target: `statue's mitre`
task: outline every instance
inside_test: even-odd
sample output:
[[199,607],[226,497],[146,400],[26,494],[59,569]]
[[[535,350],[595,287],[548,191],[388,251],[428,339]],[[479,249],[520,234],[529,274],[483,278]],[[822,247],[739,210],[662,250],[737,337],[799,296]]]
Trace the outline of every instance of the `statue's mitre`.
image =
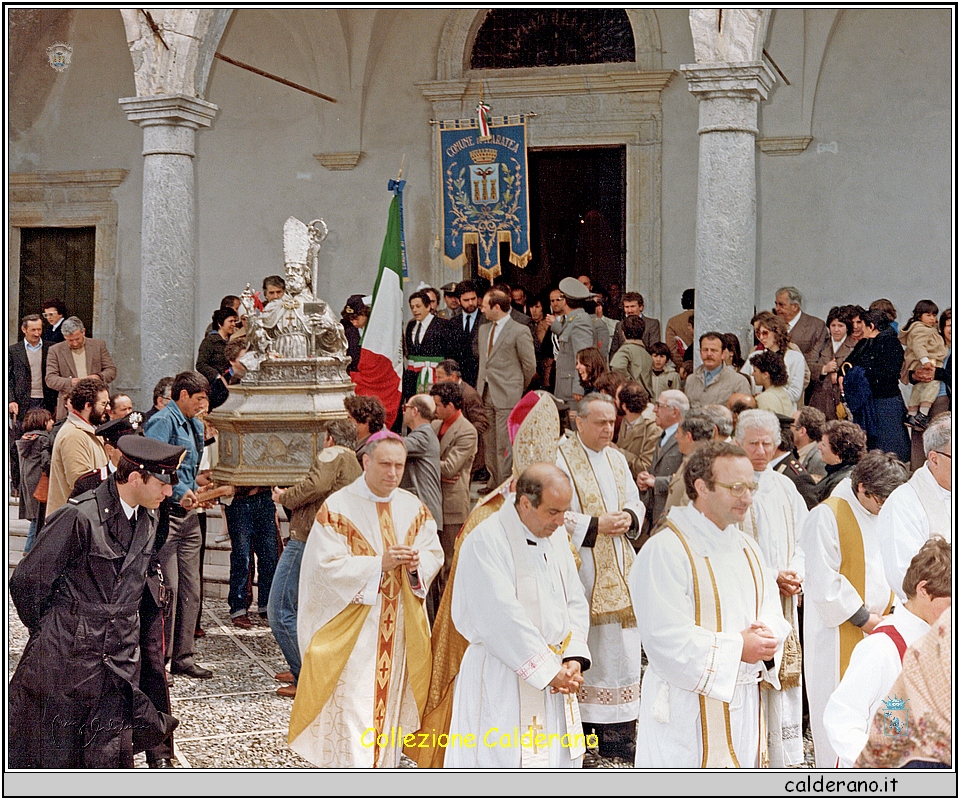
[[285,221],[283,229],[283,240],[284,264],[292,263],[303,264],[307,263],[310,240],[308,228],[303,222],[292,216]]

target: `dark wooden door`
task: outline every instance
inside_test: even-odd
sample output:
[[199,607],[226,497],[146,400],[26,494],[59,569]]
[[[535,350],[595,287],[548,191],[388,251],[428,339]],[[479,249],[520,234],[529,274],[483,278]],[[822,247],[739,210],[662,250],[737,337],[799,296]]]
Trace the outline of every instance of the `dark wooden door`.
[[555,148],[528,151],[531,225],[530,236],[532,259],[525,269],[514,268],[503,256],[504,278],[512,285],[522,285],[531,296],[556,285],[562,277],[586,274],[592,278],[595,288],[605,288],[617,282],[622,290],[625,282],[626,182],[626,151],[624,146],[603,147]]
[[20,317],[32,313],[42,313],[41,305],[44,300],[59,298],[67,305],[68,315],[77,315],[85,324],[88,336],[96,335],[93,328],[94,283],[96,227],[75,228],[21,228],[19,303]]

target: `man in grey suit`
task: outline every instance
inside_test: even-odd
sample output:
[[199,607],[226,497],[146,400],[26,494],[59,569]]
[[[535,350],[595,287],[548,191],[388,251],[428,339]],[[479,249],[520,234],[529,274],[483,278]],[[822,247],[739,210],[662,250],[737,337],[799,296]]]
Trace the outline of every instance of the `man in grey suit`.
[[[643,315],[644,304],[644,297],[638,292],[628,292],[623,295],[623,318],[630,316],[639,316],[644,320],[645,326],[642,341],[648,353],[653,344],[662,341],[660,320]],[[617,325],[612,338],[610,350],[610,358],[626,341],[623,331],[623,324],[621,320]]]
[[404,470],[400,486],[416,495],[428,509],[435,520],[439,531],[443,526],[443,509],[440,467],[440,446],[438,438],[430,424],[435,417],[436,406],[433,398],[425,394],[417,394],[407,400],[402,407],[403,422],[409,431],[403,440],[407,452]]
[[56,413],[57,421],[67,417],[66,398],[72,389],[82,378],[91,377],[99,378],[109,385],[117,376],[117,369],[104,341],[86,337],[84,322],[74,315],[63,322],[61,328],[65,340],[51,347],[48,354],[45,381],[48,387],[59,392]]
[[684,393],[677,390],[666,390],[660,394],[655,406],[656,422],[663,432],[657,444],[650,470],[641,472],[637,477],[637,484],[642,493],[641,497],[647,510],[646,523],[638,542],[641,546],[655,529],[664,508],[669,490],[671,478],[679,467],[683,458],[676,439],[676,433],[680,423],[690,409],[689,401]]
[[488,322],[480,328],[479,339],[480,358],[477,389],[483,400],[491,424],[484,436],[485,442],[486,466],[490,476],[488,487],[491,491],[510,475],[512,466],[512,454],[506,420],[536,372],[536,360],[533,338],[528,328],[510,317],[511,299],[509,295],[497,290],[490,290],[483,298],[481,310]]
[[802,351],[812,375],[818,374],[817,360],[821,349],[829,337],[829,331],[824,321],[801,311],[802,295],[796,287],[788,286],[779,289],[775,296],[775,313],[787,323],[792,342]]
[[570,277],[562,279],[559,285],[559,300],[554,309],[554,301],[557,291],[551,292],[551,307],[554,313],[546,317],[551,324],[551,332],[554,337],[555,369],[554,395],[568,404],[583,397],[583,391],[576,368],[576,355],[580,350],[597,346],[594,323],[581,306],[582,302],[592,296],[589,290],[579,281]]

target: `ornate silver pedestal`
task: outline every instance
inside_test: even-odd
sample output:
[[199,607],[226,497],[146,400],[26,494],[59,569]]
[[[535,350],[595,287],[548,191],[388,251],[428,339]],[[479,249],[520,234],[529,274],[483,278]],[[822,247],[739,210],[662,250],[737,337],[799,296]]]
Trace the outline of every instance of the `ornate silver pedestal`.
[[344,369],[348,361],[339,356],[323,356],[307,359],[268,359],[263,362],[255,379],[231,387],[228,401],[208,415],[209,420],[219,432],[219,460],[211,475],[217,484],[280,486],[290,486],[305,476],[323,447],[324,435],[329,420],[346,418],[343,399],[353,393],[353,386]]
[[249,283],[240,303],[247,321],[246,345],[248,349],[232,364],[236,373],[243,375],[241,383],[231,387],[228,400],[208,416],[219,432],[219,460],[211,472],[214,483],[252,486],[290,486],[306,475],[322,448],[327,422],[347,416],[343,402],[354,386],[345,370],[351,361],[346,354],[347,342],[342,327],[325,302],[313,294],[318,275],[320,246],[327,234],[327,225],[321,218],[307,225],[291,216],[285,223],[283,239],[285,282],[282,294],[270,300],[258,314]]

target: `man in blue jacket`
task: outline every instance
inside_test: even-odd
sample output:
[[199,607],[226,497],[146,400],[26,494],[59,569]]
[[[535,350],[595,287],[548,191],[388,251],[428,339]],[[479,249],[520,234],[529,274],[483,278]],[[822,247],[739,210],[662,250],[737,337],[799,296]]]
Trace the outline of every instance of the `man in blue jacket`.
[[[177,472],[178,480],[171,495],[161,506],[161,522],[157,538],[161,567],[170,585],[172,597],[167,614],[172,635],[168,640],[171,674],[183,674],[193,678],[210,678],[213,673],[195,663],[194,636],[199,610],[201,586],[200,576],[202,535],[198,515],[197,478],[204,440],[203,424],[197,417],[208,405],[209,383],[203,375],[195,371],[180,372],[174,379],[170,402],[149,420],[144,430],[145,436],[185,448],[184,457]],[[164,521],[169,521],[164,542]]]

